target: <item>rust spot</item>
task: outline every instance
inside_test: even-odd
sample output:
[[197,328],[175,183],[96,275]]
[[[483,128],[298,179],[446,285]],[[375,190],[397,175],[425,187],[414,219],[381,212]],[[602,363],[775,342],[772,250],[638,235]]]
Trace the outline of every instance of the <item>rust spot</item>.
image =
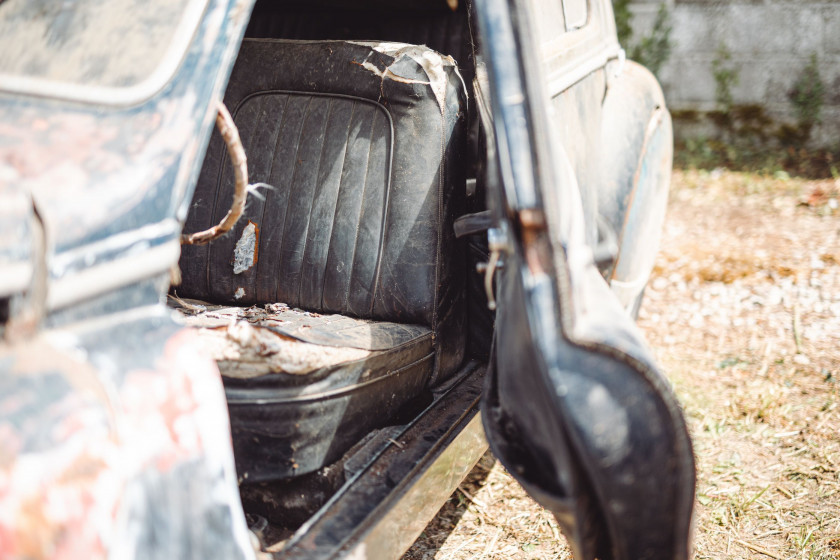
[[254,223],[249,220],[249,224],[251,224],[254,226],[255,234],[255,243],[253,253],[253,263],[256,265],[258,262],[258,254],[259,246],[260,230],[258,224]]

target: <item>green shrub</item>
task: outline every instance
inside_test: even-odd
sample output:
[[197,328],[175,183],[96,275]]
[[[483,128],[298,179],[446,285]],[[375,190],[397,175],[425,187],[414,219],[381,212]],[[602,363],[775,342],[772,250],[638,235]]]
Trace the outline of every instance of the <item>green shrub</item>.
[[739,83],[739,75],[737,71],[731,64],[731,53],[724,42],[718,46],[715,57],[712,63],[712,73],[715,81],[716,89],[716,100],[719,110],[725,113],[729,113],[733,105],[733,99],[732,88]]
[[655,74],[657,74],[671,54],[671,46],[670,36],[672,29],[670,22],[670,15],[664,3],[659,7],[653,28],[650,34],[642,38],[640,42],[634,46],[630,52],[630,57],[645,66]]
[[801,137],[800,141],[807,141],[810,137],[813,126],[821,122],[821,113],[825,100],[826,88],[819,71],[817,55],[813,53],[808,64],[803,69],[788,95],[794,107],[796,114]]
[[632,22],[632,13],[629,8],[630,0],[613,0],[613,6],[619,43],[624,46],[628,46],[633,35]]
[[655,74],[657,74],[669,57],[671,53],[672,44],[670,38],[672,27],[670,23],[670,15],[665,4],[660,4],[654,24],[650,34],[642,37],[638,43],[630,44],[634,34],[632,26],[633,15],[630,9],[631,0],[612,0],[618,38],[620,43],[625,49],[629,57],[645,66]]

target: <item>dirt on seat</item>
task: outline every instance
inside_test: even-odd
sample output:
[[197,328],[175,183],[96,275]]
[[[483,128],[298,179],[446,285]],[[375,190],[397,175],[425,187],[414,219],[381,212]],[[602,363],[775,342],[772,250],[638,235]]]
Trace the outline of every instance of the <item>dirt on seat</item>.
[[[368,357],[376,351],[359,348],[314,343],[301,340],[277,331],[275,327],[287,322],[286,317],[308,318],[313,322],[323,322],[324,316],[290,308],[284,304],[269,304],[265,306],[235,307],[214,305],[194,300],[183,300],[170,297],[171,304],[182,316],[186,324],[197,329],[204,348],[217,362],[223,376],[245,379],[275,373],[282,373],[304,375],[317,370]],[[304,325],[300,328],[311,328]]]

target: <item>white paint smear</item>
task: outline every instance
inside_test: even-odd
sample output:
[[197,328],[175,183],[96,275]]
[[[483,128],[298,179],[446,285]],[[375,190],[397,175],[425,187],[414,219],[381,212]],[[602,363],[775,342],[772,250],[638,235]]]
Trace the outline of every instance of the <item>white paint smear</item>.
[[240,238],[237,242],[234,251],[234,274],[240,274],[253,267],[255,263],[256,258],[257,229],[255,224],[249,221],[247,226],[244,229]]

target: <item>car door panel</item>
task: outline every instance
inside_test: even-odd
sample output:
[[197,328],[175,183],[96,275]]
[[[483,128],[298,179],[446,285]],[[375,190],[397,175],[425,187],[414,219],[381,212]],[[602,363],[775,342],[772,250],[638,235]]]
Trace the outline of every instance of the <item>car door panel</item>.
[[[497,284],[498,305],[493,366],[488,376],[483,412],[488,439],[499,459],[537,500],[554,512],[571,543],[576,558],[633,559],[688,558],[695,475],[690,441],[678,402],[648,352],[640,334],[596,268],[585,232],[588,226],[584,203],[597,184],[599,120],[606,76],[594,71],[551,98],[541,72],[545,72],[524,31],[532,14],[524,3],[482,0],[480,9],[483,44],[488,50],[488,70],[502,188],[491,189],[491,204],[501,232],[508,231],[507,244],[497,244],[505,262]],[[521,59],[509,60],[495,50],[508,41],[520,44]],[[514,155],[509,149],[513,137],[519,141]],[[517,86],[525,93],[518,105]],[[523,157],[523,139],[530,160]]]

